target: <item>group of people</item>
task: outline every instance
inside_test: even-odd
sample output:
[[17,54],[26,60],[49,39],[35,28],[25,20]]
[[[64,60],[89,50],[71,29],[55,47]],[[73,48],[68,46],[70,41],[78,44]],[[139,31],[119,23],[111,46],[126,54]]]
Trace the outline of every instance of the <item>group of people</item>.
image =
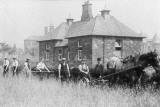
[[[62,81],[66,80],[71,76],[69,64],[67,63],[66,58],[62,58],[62,60],[58,65],[58,76]],[[78,68],[81,73],[81,75],[82,75],[87,78],[90,78],[89,68],[86,62],[86,59],[82,59],[81,63],[78,67]],[[47,67],[44,62],[44,59],[42,59],[37,65],[37,67],[36,67],[38,71],[43,72],[41,71],[46,71],[50,72],[50,71]],[[96,71],[94,72],[99,72],[101,74],[103,72],[103,68],[104,69],[102,64],[101,63],[101,58],[97,58],[97,63],[94,70]]]
[[[59,78],[61,78],[62,80],[66,80],[69,76],[70,78],[70,71],[69,66],[66,62],[66,58],[63,58],[62,61],[63,62],[59,64],[58,67]],[[90,79],[89,67],[88,66],[86,62],[86,59],[82,59],[81,63],[78,67],[79,71],[80,71],[82,76],[87,78]],[[99,72],[101,75],[104,69],[102,64],[101,63],[101,58],[97,58],[97,63],[94,69],[95,72]]]
[[[9,72],[10,67],[12,69],[10,71],[12,72],[12,76],[18,76],[19,72],[19,63],[17,59],[18,58],[13,57],[13,59],[11,63],[10,62],[8,58],[6,57],[5,56],[3,63],[3,76],[6,77],[6,76]],[[28,78],[31,74],[31,70],[30,61],[29,63],[30,59],[28,58],[27,58],[24,64],[23,72],[24,70],[25,72],[23,73],[25,73]]]
[[[14,57],[11,64],[10,63],[9,59],[5,57],[4,59],[3,66],[3,76],[5,77],[6,75],[9,71],[9,67],[11,67],[12,74],[13,76],[18,75],[18,68],[19,64],[18,60]],[[71,76],[70,72],[70,68],[66,61],[66,58],[62,58],[62,60],[60,64],[59,62],[58,69],[58,77],[62,79],[63,80],[65,80]],[[84,77],[90,78],[89,72],[89,68],[86,62],[86,59],[82,59],[81,63],[78,67],[79,70]],[[31,59],[27,58],[24,64],[24,66],[23,70],[27,77],[30,77],[31,73],[31,67],[30,60]],[[41,72],[46,71],[50,72],[50,71],[47,67],[44,62],[44,59],[43,59],[37,64],[36,69]],[[101,63],[101,58],[97,58],[97,63],[94,70],[97,72],[103,72],[103,65]]]
[[[18,66],[19,64],[16,58],[14,56],[12,63],[11,64],[11,68],[12,74],[13,76],[18,75]],[[7,57],[5,57],[3,63],[3,76],[5,77],[8,72],[9,72],[10,62]]]

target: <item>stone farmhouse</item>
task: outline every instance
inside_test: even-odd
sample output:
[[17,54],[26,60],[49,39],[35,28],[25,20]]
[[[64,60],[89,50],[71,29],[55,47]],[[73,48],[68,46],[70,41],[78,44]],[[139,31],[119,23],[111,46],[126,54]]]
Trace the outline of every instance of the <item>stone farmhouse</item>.
[[83,58],[87,59],[87,64],[88,64],[90,68],[95,66],[97,58],[101,58],[104,65],[106,65],[106,64],[110,57],[114,56],[115,55],[119,57],[125,57],[129,55],[133,55],[139,53],[141,50],[142,41],[144,37],[137,33],[127,26],[119,21],[115,17],[110,14],[110,10],[106,9],[101,10],[101,14],[94,17],[93,18],[92,11],[92,4],[88,1],[86,1],[82,6],[82,13],[81,20],[77,21],[74,21],[74,19],[69,17],[65,20],[67,21],[62,23],[57,27],[55,28],[52,34],[52,35],[45,36],[39,40],[39,59],[44,58],[46,62],[47,66],[57,66],[59,62],[64,57],[66,58],[70,66],[72,66],[77,67],[80,63]]

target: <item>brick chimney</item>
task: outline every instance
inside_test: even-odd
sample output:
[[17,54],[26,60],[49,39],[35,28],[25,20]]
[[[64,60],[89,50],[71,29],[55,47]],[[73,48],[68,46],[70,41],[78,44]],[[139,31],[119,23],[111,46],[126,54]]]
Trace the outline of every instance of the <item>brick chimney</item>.
[[89,1],[89,0],[85,2],[82,6],[82,12],[81,21],[88,21],[93,18],[92,11],[92,5]]

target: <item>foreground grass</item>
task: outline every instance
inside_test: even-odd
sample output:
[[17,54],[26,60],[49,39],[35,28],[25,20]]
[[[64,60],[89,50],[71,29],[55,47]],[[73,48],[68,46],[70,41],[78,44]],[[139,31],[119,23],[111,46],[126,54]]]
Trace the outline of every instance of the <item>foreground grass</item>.
[[107,87],[103,89],[87,87],[81,87],[77,85],[71,83],[69,84],[63,84],[63,86],[60,82],[53,80],[48,80],[40,81],[37,79],[32,79],[30,80],[22,78],[8,78],[4,79],[3,77],[0,77],[0,107],[159,107],[160,103],[160,96],[158,92],[154,93],[155,92],[150,92],[149,90],[142,93],[135,94],[133,90],[129,89],[125,89],[119,88],[112,89]]

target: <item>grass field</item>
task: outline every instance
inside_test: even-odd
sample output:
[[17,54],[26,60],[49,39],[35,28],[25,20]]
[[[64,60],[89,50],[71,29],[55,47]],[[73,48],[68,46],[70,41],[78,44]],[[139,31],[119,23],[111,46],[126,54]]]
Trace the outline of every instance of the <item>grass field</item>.
[[4,79],[1,75],[0,77],[0,107],[159,107],[160,105],[160,93],[156,92],[153,92],[148,89],[149,90],[139,92],[138,94],[135,94],[133,90],[131,89],[114,88],[110,88],[106,87],[102,89],[98,88],[88,87],[83,87],[72,83],[68,84],[67,83],[62,85],[61,83],[53,79],[51,80],[47,80],[39,81],[38,79],[34,78],[30,79],[26,79],[22,77],[17,78],[13,78],[9,77]]

